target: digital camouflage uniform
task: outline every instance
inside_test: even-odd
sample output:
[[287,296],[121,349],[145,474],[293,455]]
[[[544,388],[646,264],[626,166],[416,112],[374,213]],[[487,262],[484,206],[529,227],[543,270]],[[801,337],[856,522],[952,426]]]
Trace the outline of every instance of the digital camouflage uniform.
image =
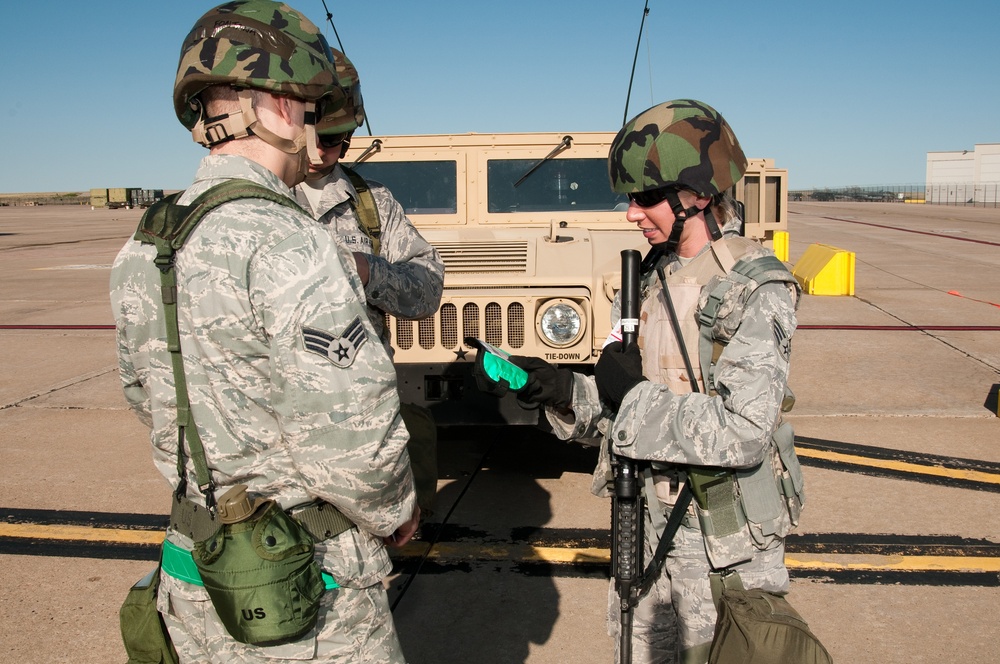
[[[782,284],[767,284],[757,289],[747,304],[738,329],[717,363],[715,377],[725,396],[673,391],[657,380],[644,381],[628,393],[616,417],[610,418],[601,403],[593,377],[576,374],[572,407],[576,420],[569,421],[547,408],[548,418],[560,439],[604,438],[617,455],[664,464],[658,478],[671,478],[671,468],[692,465],[742,469],[758,464],[771,454],[771,437],[778,420],[789,368],[788,357],[782,345],[796,328],[794,298]],[[635,608],[633,631],[633,661],[637,663],[705,662],[717,619],[709,581],[710,566],[705,543],[692,505],[674,540],[674,546],[656,583]],[[788,575],[783,561],[784,539],[773,536],[762,549],[753,548],[752,560],[734,566],[745,586],[777,592],[788,591]],[[668,516],[680,485],[670,492],[660,480],[653,496],[646,495],[648,506],[658,506]],[[617,637],[620,614],[613,582],[609,600],[609,631]],[[647,513],[644,561],[650,561],[659,539]],[[607,469],[602,465],[595,474],[595,493],[603,493]],[[644,330],[640,321],[640,349],[657,330]],[[667,273],[677,270],[680,264],[674,255],[665,260]],[[647,294],[655,272],[643,281]],[[783,331],[781,338],[776,337],[775,325]],[[652,304],[644,299],[643,312]]]
[[[594,493],[607,496],[608,447],[617,455],[652,462],[642,489],[646,500],[644,564],[652,559],[662,527],[686,479],[685,467],[702,466],[744,470],[759,466],[773,485],[784,473],[772,435],[778,426],[789,373],[790,339],[796,327],[795,309],[798,292],[793,282],[771,282],[741,291],[741,279],[729,270],[736,260],[773,255],[757,243],[738,237],[740,219],[731,217],[715,243],[707,243],[696,257],[682,260],[672,251],[665,251],[656,262],[664,271],[700,391],[692,391],[655,269],[650,269],[642,276],[639,339],[644,380],[627,392],[616,415],[601,402],[594,377],[575,374],[570,416],[547,407],[547,417],[560,439],[600,439],[604,448],[594,480]],[[633,662],[645,664],[706,663],[717,619],[709,573],[722,568],[738,572],[744,587],[787,592],[788,576],[784,563],[784,538],[798,514],[787,514],[784,507],[764,529],[748,523],[724,541],[704,536],[693,501],[657,580],[633,611]],[[678,184],[703,196],[718,196],[742,176],[746,161],[730,129],[712,108],[691,100],[678,100],[647,110],[625,127],[613,143],[609,165],[613,187],[621,193],[641,192]],[[722,307],[710,340],[725,344],[714,366],[714,392],[707,394],[699,366],[699,313],[706,307],[708,293],[722,281],[736,284]],[[618,597],[612,580],[609,601],[609,633],[618,636],[620,616]],[[675,199],[670,202],[675,214],[695,214],[701,210],[678,210]],[[614,320],[620,315],[616,300]]]
[[[370,236],[360,228],[356,211],[358,193],[338,162],[330,174],[318,180],[308,180],[295,188],[296,200],[329,230],[345,250],[367,255],[370,279],[364,288],[369,317],[387,351],[392,354],[390,330],[386,328],[385,313],[407,320],[418,320],[434,315],[439,305],[443,288],[444,266],[437,249],[423,238],[405,214],[403,209],[385,186],[373,181],[367,182],[377,208],[380,225],[380,249],[376,256]],[[437,489],[437,440],[435,423],[429,411],[412,404],[402,404],[402,414],[410,435],[408,447],[416,485],[418,502],[425,517],[432,512]],[[312,197],[305,194],[306,187],[314,189]],[[310,199],[317,201],[314,208]]]
[[[345,250],[366,254],[369,265],[369,280],[365,288],[369,317],[384,345],[390,350],[390,331],[386,328],[384,312],[408,320],[422,319],[433,315],[437,310],[443,289],[444,265],[436,248],[424,239],[406,216],[402,207],[385,186],[373,181],[368,182],[378,210],[381,229],[379,254],[374,256],[372,241],[359,225],[355,209],[358,194],[339,164],[330,175],[316,181],[306,181],[295,188],[296,198],[305,209],[311,210],[315,218],[333,234]],[[306,186],[322,190],[317,206],[313,208],[303,190]]]
[[[182,662],[265,662],[277,657],[329,662],[404,662],[382,584],[392,565],[381,539],[411,518],[415,500],[392,364],[366,314],[360,280],[328,233],[299,211],[262,199],[243,199],[224,204],[206,215],[177,255],[178,312],[185,371],[192,410],[219,495],[236,483],[248,484],[250,493],[275,500],[285,509],[320,498],[333,504],[357,526],[316,545],[317,560],[342,587],[325,593],[319,622],[303,639],[284,645],[263,649],[234,642],[218,620],[205,589],[162,574],[158,603]],[[120,252],[112,269],[111,298],[116,321],[121,376],[127,400],[143,421],[150,425],[155,465],[177,487],[175,395],[153,247],[130,240]],[[193,185],[181,196],[181,205],[222,180],[242,177],[291,198],[291,191],[272,172],[243,157],[226,155],[204,157]],[[316,330],[333,340],[326,352],[307,349],[304,335]],[[204,505],[189,457],[187,498]],[[192,540],[171,529],[166,538],[188,551]]]

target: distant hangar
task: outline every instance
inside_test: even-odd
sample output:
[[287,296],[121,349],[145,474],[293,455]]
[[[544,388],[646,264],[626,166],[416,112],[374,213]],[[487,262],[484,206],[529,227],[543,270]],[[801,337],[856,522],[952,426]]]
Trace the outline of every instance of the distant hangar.
[[927,152],[926,187],[927,203],[960,204],[967,203],[998,204],[1000,185],[1000,142],[987,144],[976,144],[973,150]]

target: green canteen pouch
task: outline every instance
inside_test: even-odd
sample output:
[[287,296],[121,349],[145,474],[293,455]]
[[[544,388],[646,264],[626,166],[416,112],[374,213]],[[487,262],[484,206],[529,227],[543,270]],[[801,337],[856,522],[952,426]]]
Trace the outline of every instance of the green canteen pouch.
[[317,620],[320,600],[325,588],[320,569],[314,558],[314,540],[306,530],[283,511],[275,501],[262,500],[249,515],[236,523],[224,523],[213,536],[195,543],[193,557],[217,614],[231,636],[240,642],[258,646],[279,644],[297,639],[313,628]]
[[158,565],[154,570],[141,579],[130,589],[120,610],[120,626],[123,642],[128,658],[128,664],[178,664],[178,657],[161,616],[157,610],[157,596],[160,569]]

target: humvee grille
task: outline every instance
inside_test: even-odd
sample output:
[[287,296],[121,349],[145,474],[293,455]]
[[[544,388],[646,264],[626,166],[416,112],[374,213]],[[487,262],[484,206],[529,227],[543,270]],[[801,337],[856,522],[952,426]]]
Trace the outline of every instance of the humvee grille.
[[434,243],[443,260],[447,272],[464,274],[487,273],[523,273],[527,272],[528,256],[528,243],[524,241],[465,241],[461,242],[440,242]]
[[[386,325],[392,332],[393,344],[401,350],[409,350],[416,345],[427,350],[438,348],[453,350],[459,349],[460,341],[469,336],[480,338],[495,346],[506,346],[517,349],[525,345],[525,316],[524,305],[519,302],[510,302],[505,306],[497,302],[490,302],[483,307],[472,301],[460,305],[449,302],[442,305],[436,316],[416,321],[405,320],[386,315]],[[459,306],[461,310],[461,329],[459,325]]]

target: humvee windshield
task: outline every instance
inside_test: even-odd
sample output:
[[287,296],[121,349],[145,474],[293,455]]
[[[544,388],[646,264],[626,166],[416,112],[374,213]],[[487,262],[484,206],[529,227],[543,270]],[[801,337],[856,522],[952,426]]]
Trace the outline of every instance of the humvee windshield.
[[364,178],[384,184],[402,206],[406,214],[453,214],[457,212],[456,161],[407,161],[403,162],[364,162],[353,167]]
[[[526,177],[526,173],[537,164],[538,160],[511,159],[505,160],[487,160],[488,213],[575,211],[608,211],[627,208],[627,198],[611,191],[608,181],[606,158],[588,159],[554,159],[544,162]],[[455,161],[403,161],[383,162],[369,161],[356,165],[355,169],[365,178],[379,182],[389,188],[408,214],[453,214],[457,212],[457,170]]]
[[627,197],[611,192],[607,171],[607,160],[602,158],[588,159],[554,159],[544,162],[535,170],[525,177],[526,173],[537,164],[538,160],[489,160],[487,169],[488,179],[488,211],[492,213],[515,212],[542,212],[584,210],[591,211],[612,211],[621,203],[627,203]]

